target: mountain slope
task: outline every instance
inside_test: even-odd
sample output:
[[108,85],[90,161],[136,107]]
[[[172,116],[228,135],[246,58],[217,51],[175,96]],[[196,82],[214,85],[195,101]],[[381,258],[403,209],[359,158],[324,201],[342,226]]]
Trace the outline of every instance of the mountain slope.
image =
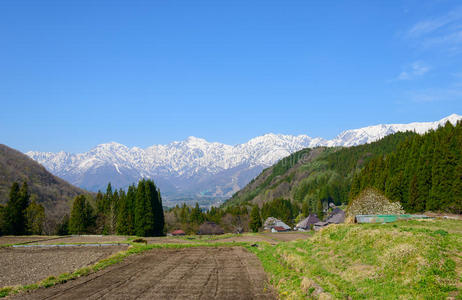
[[70,184],[63,180],[53,175],[42,166],[35,161],[20,152],[1,144],[0,145],[0,203],[5,204],[8,200],[10,187],[15,181],[21,183],[25,180],[28,184],[30,193],[36,196],[38,202],[44,205],[47,214],[52,217],[58,217],[69,212],[69,202],[77,195],[87,193],[87,192]]
[[136,147],[130,148],[114,142],[100,145],[85,153],[73,154],[62,152],[57,153],[31,152],[25,153],[46,167],[50,172],[78,186],[94,191],[104,188],[110,180],[115,187],[125,187],[143,177],[154,179],[162,191],[168,204],[189,199],[193,201],[204,200],[203,204],[228,198],[244,186],[262,170],[272,165],[290,154],[305,148],[311,148],[319,146],[352,146],[373,142],[390,134],[410,130],[422,133],[430,129],[434,129],[448,121],[454,123],[462,117],[457,115],[453,115],[436,122],[379,125],[345,131],[332,140],[326,140],[322,138],[312,138],[306,135],[295,136],[276,134],[268,134],[254,138],[246,143],[233,146],[219,143],[211,143],[203,139],[192,137],[180,142],[175,142],[165,145],[156,145],[143,149]]
[[278,198],[290,199],[301,206],[305,204],[305,209],[311,211],[318,211],[317,206],[331,201],[338,205],[347,202],[352,179],[356,171],[361,169],[367,162],[376,156],[390,153],[409,137],[417,134],[410,132],[404,132],[387,136],[381,140],[368,144],[344,148],[333,148],[321,147],[313,149],[305,149],[295,153],[283,159],[273,166],[265,170],[245,187],[223,204],[229,206],[245,204],[256,204],[260,205]]

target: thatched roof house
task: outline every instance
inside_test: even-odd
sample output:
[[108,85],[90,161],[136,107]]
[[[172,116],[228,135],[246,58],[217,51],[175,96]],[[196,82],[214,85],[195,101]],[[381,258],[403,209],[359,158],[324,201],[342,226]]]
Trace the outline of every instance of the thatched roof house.
[[309,230],[311,229],[311,225],[313,225],[318,222],[320,222],[320,221],[316,214],[310,214],[309,216],[301,221],[296,225],[295,230]]
[[345,213],[342,209],[338,208],[334,208],[333,210],[328,216],[326,220],[327,223],[332,224],[337,224],[344,223],[345,221]]
[[204,223],[200,225],[198,232],[199,235],[216,235],[223,234],[224,232],[224,231],[220,226],[213,222],[204,222]]
[[342,209],[338,208],[334,208],[332,212],[329,214],[324,222],[318,222],[314,224],[314,230],[318,230],[322,228],[331,224],[340,224],[345,222],[345,213]]
[[276,218],[272,217],[269,217],[265,220],[264,225],[264,229],[267,230],[271,230],[275,227],[281,227],[285,229],[283,230],[291,230],[290,226],[289,226],[280,220]]

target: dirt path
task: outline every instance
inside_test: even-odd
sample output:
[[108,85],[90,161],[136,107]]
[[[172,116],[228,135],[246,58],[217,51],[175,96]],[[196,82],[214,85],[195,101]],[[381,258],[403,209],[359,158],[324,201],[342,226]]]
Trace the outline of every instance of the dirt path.
[[139,255],[131,256],[123,262],[91,275],[60,285],[46,289],[40,289],[25,295],[19,295],[23,299],[184,299],[275,299],[271,289],[267,288],[267,278],[257,257],[240,247],[207,248],[199,247],[197,248],[173,249],[155,249]]

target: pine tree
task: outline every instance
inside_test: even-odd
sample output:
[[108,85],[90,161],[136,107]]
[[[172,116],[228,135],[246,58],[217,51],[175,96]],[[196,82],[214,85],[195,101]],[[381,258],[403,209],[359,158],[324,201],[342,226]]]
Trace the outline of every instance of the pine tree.
[[260,227],[262,226],[262,222],[260,214],[260,210],[258,206],[256,205],[254,205],[251,211],[250,218],[250,227],[253,232],[258,232]]

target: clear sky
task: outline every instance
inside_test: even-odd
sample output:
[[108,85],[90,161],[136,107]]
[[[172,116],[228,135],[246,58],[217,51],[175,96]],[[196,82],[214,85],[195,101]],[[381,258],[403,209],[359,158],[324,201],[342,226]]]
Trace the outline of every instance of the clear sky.
[[462,3],[458,1],[370,1],[270,1],[191,1],[113,1],[40,1],[2,0],[0,7],[0,143],[22,150],[83,152],[103,142],[115,141],[131,146],[145,147],[183,139],[191,135],[229,144],[242,143],[253,137],[267,133],[302,134],[332,138],[343,130],[381,123],[405,123],[413,121],[434,121],[453,113],[462,114]]

